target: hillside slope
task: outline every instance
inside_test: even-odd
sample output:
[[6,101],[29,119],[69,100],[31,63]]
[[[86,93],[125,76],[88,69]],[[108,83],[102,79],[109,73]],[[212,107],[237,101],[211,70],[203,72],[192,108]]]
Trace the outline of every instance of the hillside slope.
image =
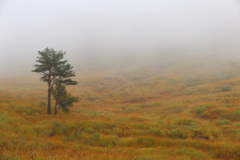
[[127,160],[134,159],[141,160],[150,159],[154,160],[161,159],[210,159],[239,159],[240,139],[240,77],[238,73],[237,63],[230,62],[218,63],[214,58],[203,63],[202,59],[197,59],[190,61],[185,61],[158,63],[154,62],[150,65],[131,65],[127,64],[122,67],[113,64],[109,65],[93,64],[85,67],[84,73],[79,66],[75,79],[80,83],[76,86],[68,86],[68,90],[75,95],[79,96],[80,102],[76,103],[69,114],[61,112],[57,115],[46,116],[46,108],[47,86],[36,78],[20,78],[0,80],[0,159],[79,159],[94,159],[99,160],[112,159]]

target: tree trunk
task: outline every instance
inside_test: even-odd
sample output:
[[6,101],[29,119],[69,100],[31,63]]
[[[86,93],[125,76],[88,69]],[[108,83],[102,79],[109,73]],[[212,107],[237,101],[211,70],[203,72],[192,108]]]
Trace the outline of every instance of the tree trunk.
[[50,115],[51,113],[51,89],[49,84],[48,93],[48,100],[47,113],[48,114]]
[[51,113],[51,98],[52,94],[51,91],[52,93],[52,89],[51,82],[52,84],[51,75],[51,70],[49,70],[48,79],[48,99],[47,114],[50,115]]
[[56,92],[57,90],[56,94],[56,98],[54,99],[56,99],[55,106],[55,116],[57,113],[57,107],[59,100],[59,94],[60,90],[59,92],[59,86],[58,85],[60,84],[56,84]]
[[57,113],[57,105],[58,103],[56,99],[55,106],[55,116]]

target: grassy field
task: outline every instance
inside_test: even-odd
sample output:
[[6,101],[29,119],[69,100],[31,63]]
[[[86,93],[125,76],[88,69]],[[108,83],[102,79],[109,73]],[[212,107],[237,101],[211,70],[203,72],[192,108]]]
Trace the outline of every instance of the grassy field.
[[[80,101],[76,103],[69,113],[60,113],[55,116],[46,114],[47,86],[36,78],[26,78],[6,79],[0,81],[0,160],[33,160],[56,159],[109,160],[113,159],[119,160],[207,160],[228,159],[236,160],[240,159],[240,79],[236,74],[201,75],[193,74],[166,74],[166,70],[158,74],[155,69],[119,71],[115,73],[111,71],[97,72],[101,70],[93,67],[90,75],[85,73],[74,78],[80,83],[76,86],[67,88],[71,93],[79,97]],[[174,70],[174,65],[169,70]]]

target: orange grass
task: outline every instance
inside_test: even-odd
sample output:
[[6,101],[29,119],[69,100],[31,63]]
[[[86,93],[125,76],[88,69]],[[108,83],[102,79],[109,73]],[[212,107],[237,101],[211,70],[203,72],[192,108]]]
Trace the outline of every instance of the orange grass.
[[46,115],[46,86],[34,78],[29,80],[23,79],[1,80],[0,85],[0,159],[27,159],[61,159],[106,160],[110,159],[123,160],[149,160],[168,159],[172,160],[229,159],[235,160],[240,159],[240,115],[239,96],[240,88],[239,77],[226,80],[213,80],[212,76],[208,79],[176,76],[155,76],[147,74],[141,75],[139,71],[134,74],[125,74],[116,76],[109,73],[104,76],[85,76],[78,77],[80,84],[73,87],[68,87],[69,91],[80,98],[80,102],[76,103],[69,114],[60,111],[58,115]]

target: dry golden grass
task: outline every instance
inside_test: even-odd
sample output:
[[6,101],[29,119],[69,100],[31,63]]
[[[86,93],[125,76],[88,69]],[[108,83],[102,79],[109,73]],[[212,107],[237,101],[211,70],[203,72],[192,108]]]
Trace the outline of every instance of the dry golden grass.
[[70,113],[60,113],[56,115],[46,115],[46,86],[36,79],[23,79],[1,80],[0,86],[0,159],[7,160],[53,159],[112,160],[157,160],[161,159],[178,160],[200,160],[229,159],[235,160],[240,159],[240,93],[240,78],[236,77],[226,80],[221,80],[206,77],[202,78],[178,76],[152,76],[155,74],[144,74],[127,72],[121,75],[108,74],[100,76],[81,76],[76,78],[80,84],[76,86],[68,88],[73,94],[79,96],[80,102],[75,104]]

